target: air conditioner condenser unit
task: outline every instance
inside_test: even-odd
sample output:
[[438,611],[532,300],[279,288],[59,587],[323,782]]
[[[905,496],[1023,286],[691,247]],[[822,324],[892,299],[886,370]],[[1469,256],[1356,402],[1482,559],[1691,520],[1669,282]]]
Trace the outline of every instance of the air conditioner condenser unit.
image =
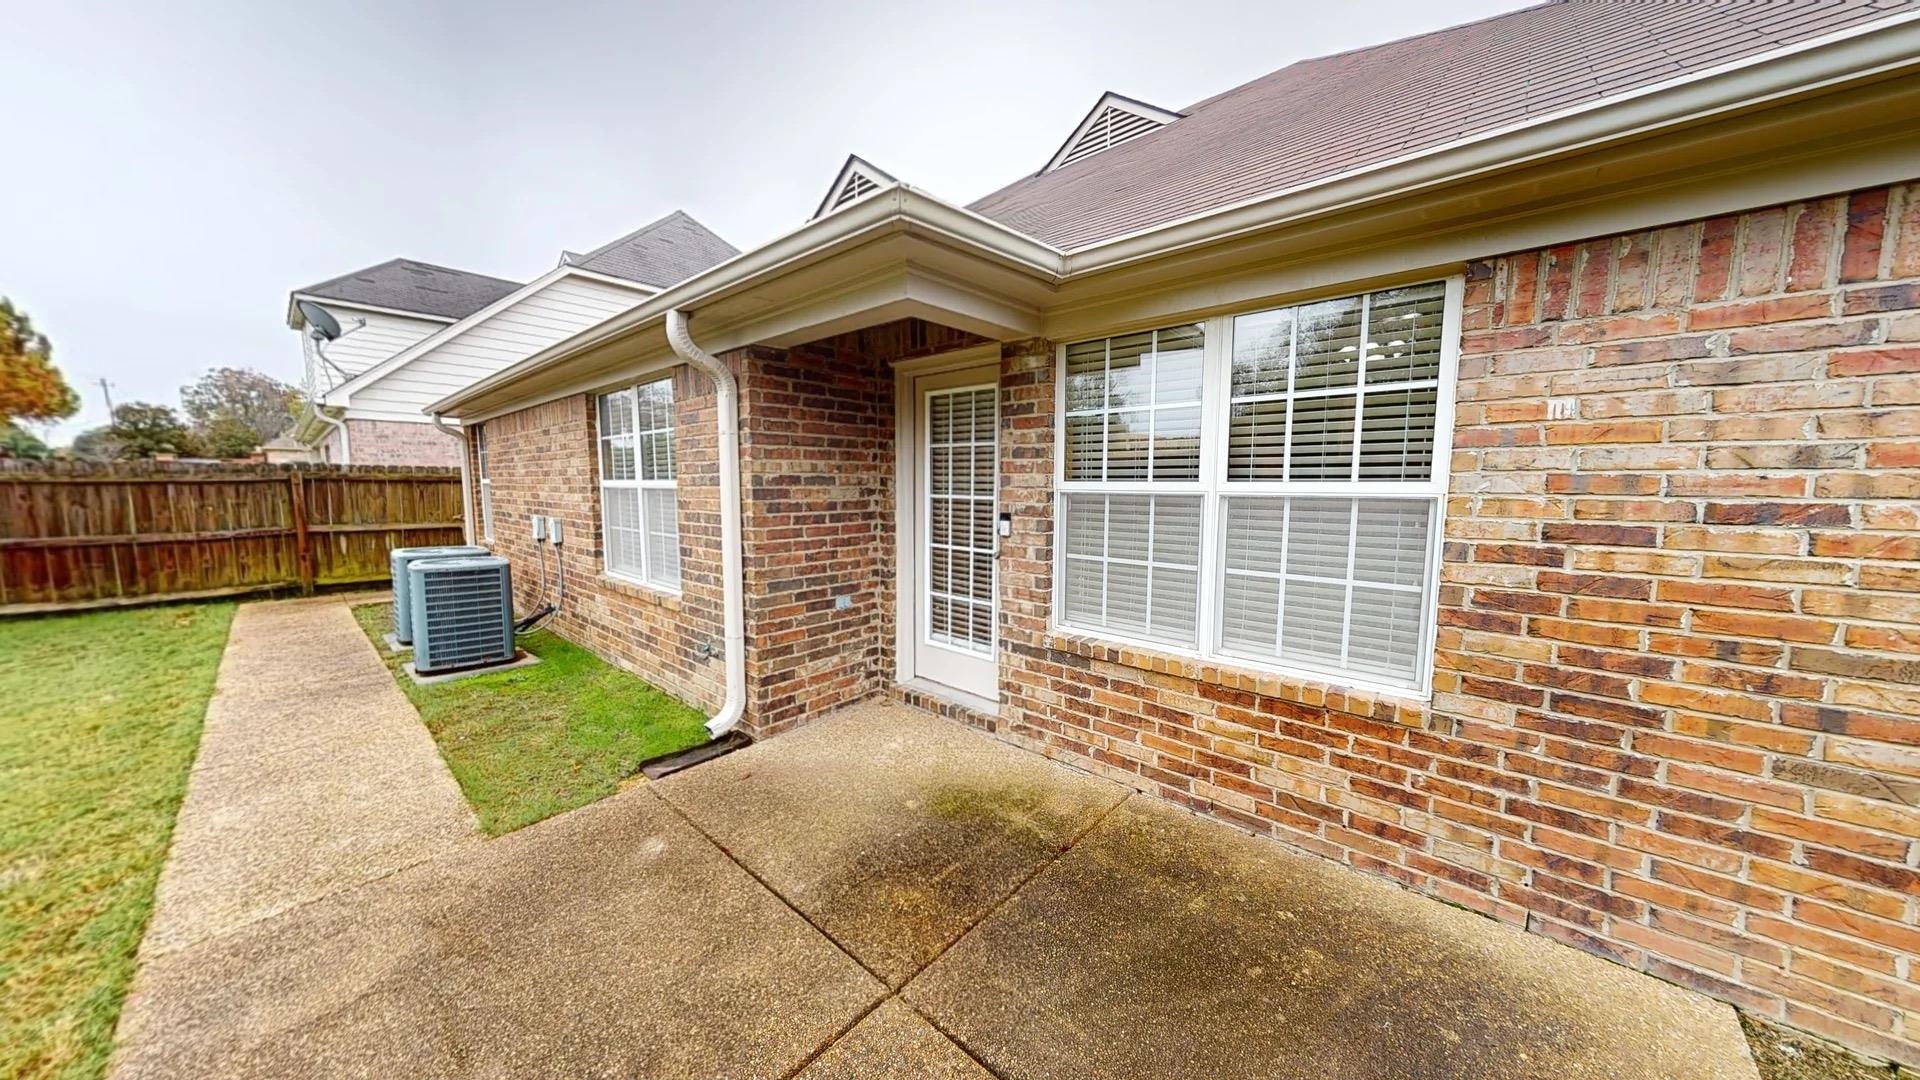
[[421,675],[513,662],[516,655],[510,565],[506,558],[491,556],[472,556],[415,560],[409,565],[414,671]]
[[491,554],[487,548],[473,545],[441,545],[397,548],[390,550],[390,571],[393,593],[393,631],[396,642],[403,645],[411,643],[413,639],[409,566],[416,560],[458,557],[486,556]]

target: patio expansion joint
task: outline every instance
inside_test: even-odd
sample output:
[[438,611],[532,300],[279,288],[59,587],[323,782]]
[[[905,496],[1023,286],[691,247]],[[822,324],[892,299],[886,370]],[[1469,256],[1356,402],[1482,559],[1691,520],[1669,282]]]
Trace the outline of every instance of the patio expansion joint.
[[901,995],[904,989],[988,918],[1001,909],[1040,874],[1059,861],[1133,795],[1130,791],[1112,803],[1021,879],[895,987],[763,877],[651,784],[648,792],[794,914],[885,987],[888,991],[834,1032],[784,1076],[789,1080],[806,1070],[851,1031],[890,1000],[895,998],[997,1080],[1006,1080],[1005,1074],[992,1067],[964,1042]]
[[[274,922],[313,906],[353,894],[390,878],[465,851],[468,847],[464,845],[458,848],[426,854],[410,862],[389,868],[379,873],[337,888],[306,897],[286,906],[267,911],[241,922],[181,942],[156,947],[150,952],[153,959],[181,956],[244,931]],[[143,964],[148,958],[148,953],[143,943],[140,960]],[[485,843],[489,838],[478,837],[479,842]]]
[[1002,896],[946,943],[899,986],[891,991],[889,997],[897,997],[933,1028],[995,1077],[1006,1080],[1005,1076],[989,1064],[961,1038],[901,995],[914,980],[940,960],[978,927],[1013,900],[1029,884],[1073,850],[1119,808],[1133,798],[1135,793],[1128,791],[1103,810],[1071,837],[1069,841],[1036,866]]

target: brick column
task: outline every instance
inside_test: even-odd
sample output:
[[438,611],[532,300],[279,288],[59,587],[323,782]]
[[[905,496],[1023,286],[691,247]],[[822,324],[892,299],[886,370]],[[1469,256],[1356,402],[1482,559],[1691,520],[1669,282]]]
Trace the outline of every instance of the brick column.
[[1044,742],[1047,730],[1046,690],[1042,681],[1027,676],[1028,665],[1048,662],[1044,642],[1050,614],[1053,580],[1054,504],[1053,498],[1055,385],[1053,344],[1040,338],[1005,343],[1002,348],[999,413],[999,510],[1012,518],[1012,535],[1002,540],[998,565],[1000,730],[1014,741],[1031,745]]

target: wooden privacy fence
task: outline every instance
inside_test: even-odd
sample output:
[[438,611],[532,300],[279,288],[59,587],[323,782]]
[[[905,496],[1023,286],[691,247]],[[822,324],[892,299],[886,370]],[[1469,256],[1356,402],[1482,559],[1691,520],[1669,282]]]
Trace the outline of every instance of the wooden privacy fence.
[[151,600],[209,597],[387,580],[389,548],[462,542],[461,491],[458,470],[397,467],[188,466],[175,464],[0,463],[0,615],[128,604]]

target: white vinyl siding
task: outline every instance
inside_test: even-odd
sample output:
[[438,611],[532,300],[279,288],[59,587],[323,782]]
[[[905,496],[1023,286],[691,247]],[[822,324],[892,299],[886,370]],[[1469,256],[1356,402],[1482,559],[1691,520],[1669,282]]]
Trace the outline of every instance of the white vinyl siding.
[[647,291],[576,277],[561,277],[538,291],[510,305],[352,392],[350,406],[356,415],[425,420],[424,407],[483,378],[635,306],[648,295]]
[[1458,280],[1429,283],[1070,345],[1060,349],[1062,421],[1059,434],[1060,550],[1055,620],[1061,627],[1385,689],[1423,693],[1429,683],[1434,591],[1460,302]]
[[674,592],[681,588],[676,488],[677,466],[674,441],[672,381],[669,377],[599,396],[597,453],[601,484],[604,561],[606,572]]
[[326,345],[325,352],[331,366],[320,360],[311,345],[305,344],[308,385],[319,391],[336,386],[445,329],[449,322],[379,313],[318,301],[320,305],[339,321],[346,333]]
[[489,474],[488,455],[485,426],[481,425],[475,428],[475,439],[480,507],[483,539],[491,541],[495,538],[491,482]]

